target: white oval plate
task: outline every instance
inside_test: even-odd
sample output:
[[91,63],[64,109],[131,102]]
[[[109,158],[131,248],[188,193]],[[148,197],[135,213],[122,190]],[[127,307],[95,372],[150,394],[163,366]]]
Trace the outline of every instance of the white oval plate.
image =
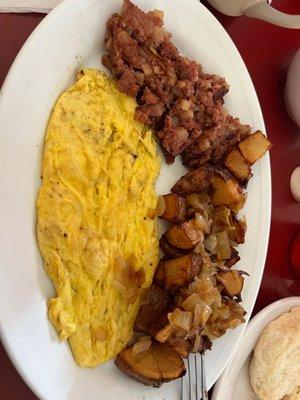
[[[40,181],[40,165],[45,129],[51,108],[59,94],[74,81],[77,70],[84,66],[101,67],[100,56],[103,51],[103,41],[106,21],[112,13],[120,9],[121,0],[66,0],[45,18],[30,37],[19,54],[2,88],[0,108],[0,222],[0,241],[1,245],[0,266],[0,309],[1,337],[12,360],[25,380],[41,399],[50,400],[106,399],[143,400],[180,399],[178,381],[164,385],[159,390],[145,387],[126,377],[110,362],[91,370],[77,367],[67,344],[59,342],[56,334],[47,317],[47,300],[53,293],[52,286],[44,271],[35,236],[35,200]],[[265,130],[262,115],[256,94],[245,66],[236,48],[223,28],[207,9],[196,0],[138,0],[143,9],[162,8],[165,12],[166,26],[173,34],[174,42],[184,54],[202,63],[206,71],[224,75],[232,87],[226,98],[227,108],[234,114],[257,129]],[[243,303],[250,316],[258,291],[264,266],[268,242],[271,204],[271,186],[269,157],[265,156],[254,168],[254,177],[249,185],[248,201],[244,210],[248,220],[247,244],[241,248],[241,268],[248,271],[252,277],[246,280]],[[208,387],[211,387],[223,371],[245,328],[244,324],[216,342],[212,351],[206,358]],[[163,164],[157,187],[159,193],[166,193],[177,179],[183,174],[184,170],[179,159],[172,167]]]
[[258,399],[251,387],[249,379],[249,368],[252,356],[252,351],[265,326],[282,314],[291,310],[292,308],[300,306],[300,297],[290,297],[276,301],[265,308],[252,318],[247,327],[243,336],[243,340],[240,343],[225,370],[214,387],[212,400],[258,400]]

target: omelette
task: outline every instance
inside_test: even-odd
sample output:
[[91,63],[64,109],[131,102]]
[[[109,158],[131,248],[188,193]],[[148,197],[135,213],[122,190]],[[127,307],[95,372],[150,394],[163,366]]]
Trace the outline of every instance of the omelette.
[[151,284],[159,253],[158,246],[157,221],[153,216],[157,201],[155,186],[160,164],[153,132],[134,119],[135,101],[119,91],[114,81],[100,71],[89,69],[80,71],[76,83],[62,94],[56,102],[47,127],[42,164],[42,182],[37,201],[37,236],[46,271],[53,283],[57,295],[48,302],[48,315],[61,340],[68,340],[75,359],[80,366],[93,367],[117,355],[133,336],[133,326],[139,306],[147,289]]

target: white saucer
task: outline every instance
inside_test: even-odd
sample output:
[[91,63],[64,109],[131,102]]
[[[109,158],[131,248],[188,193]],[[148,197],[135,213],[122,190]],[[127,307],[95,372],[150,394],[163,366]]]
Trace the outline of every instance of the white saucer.
[[288,298],[282,299],[271,304],[262,310],[250,321],[240,342],[240,343],[229,362],[225,370],[215,385],[212,397],[212,400],[258,400],[250,385],[248,372],[253,348],[263,330],[267,324],[282,314],[297,306],[300,306],[300,297],[290,297]]

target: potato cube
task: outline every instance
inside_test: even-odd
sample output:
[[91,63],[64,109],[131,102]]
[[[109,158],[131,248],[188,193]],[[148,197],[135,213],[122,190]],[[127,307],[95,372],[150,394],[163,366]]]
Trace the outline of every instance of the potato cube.
[[229,152],[225,158],[224,162],[224,166],[229,170],[242,185],[246,185],[251,177],[252,177],[251,169],[249,165],[237,147],[235,147]]
[[165,208],[164,212],[161,216],[160,218],[164,219],[170,222],[179,223],[184,221],[185,220],[186,208],[186,202],[185,198],[179,195],[175,194],[168,194],[163,196],[163,197],[165,204]]
[[215,171],[214,176],[212,183],[212,186],[214,190],[212,201],[213,206],[229,205],[227,206],[235,205],[241,202],[243,198],[243,194],[242,189],[239,184],[230,174],[223,170],[219,171]]
[[222,271],[217,273],[217,281],[223,286],[223,290],[226,295],[231,298],[235,296],[239,296],[241,293],[243,286],[244,282],[244,278],[243,278],[238,270],[233,270],[229,271]]
[[165,261],[164,265],[165,269],[165,289],[174,288],[179,286],[183,286],[189,284],[197,274],[198,274],[202,264],[202,258],[197,254],[193,253],[186,256],[171,260]]
[[264,134],[260,131],[256,131],[256,132],[246,138],[238,144],[239,149],[248,164],[252,165],[259,159],[268,151],[271,146],[270,142]]
[[189,253],[190,251],[191,250],[186,250],[180,249],[170,244],[165,237],[165,235],[163,235],[159,241],[160,247],[165,257],[169,259],[176,258],[183,256]]
[[172,226],[166,233],[165,237],[170,244],[180,249],[192,249],[198,244],[204,241],[204,236],[203,232],[196,227],[195,220],[190,220],[177,225]]
[[233,212],[237,214],[244,206],[246,202],[247,196],[248,195],[244,193],[240,198],[238,203],[231,205],[229,207]]

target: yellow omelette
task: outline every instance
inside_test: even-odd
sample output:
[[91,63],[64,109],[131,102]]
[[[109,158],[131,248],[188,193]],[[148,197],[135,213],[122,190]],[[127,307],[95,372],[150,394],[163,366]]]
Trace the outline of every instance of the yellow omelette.
[[[157,199],[154,188],[160,164],[152,131],[134,119],[135,101],[118,91],[114,81],[98,70],[84,70],[79,73],[76,83],[62,94],[55,104],[47,128],[42,165],[42,182],[37,201],[37,232],[38,242],[44,261],[45,268],[54,285],[57,295],[49,301],[49,317],[56,329],[61,340],[68,340],[77,363],[82,366],[93,367],[117,355],[131,338],[133,325],[144,290],[150,286],[158,258],[157,224],[155,219],[151,219],[149,211],[156,207]],[[126,283],[119,280],[123,269],[131,271]]]

